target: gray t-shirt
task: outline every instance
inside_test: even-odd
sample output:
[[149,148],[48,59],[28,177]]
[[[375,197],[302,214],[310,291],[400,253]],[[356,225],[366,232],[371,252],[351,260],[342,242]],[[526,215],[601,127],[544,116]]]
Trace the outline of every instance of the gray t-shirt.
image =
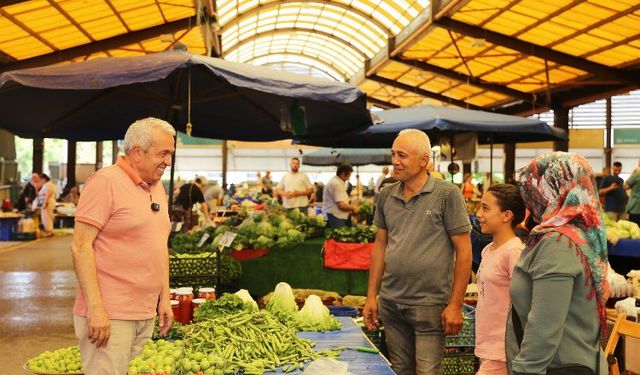
[[453,278],[453,264],[455,253],[450,236],[470,231],[471,227],[464,199],[459,188],[451,183],[430,176],[420,193],[405,202],[403,195],[403,182],[397,182],[382,189],[377,203],[374,224],[380,228],[388,231],[388,242],[385,254],[385,268],[379,297],[395,303],[410,305],[445,305],[449,303]]

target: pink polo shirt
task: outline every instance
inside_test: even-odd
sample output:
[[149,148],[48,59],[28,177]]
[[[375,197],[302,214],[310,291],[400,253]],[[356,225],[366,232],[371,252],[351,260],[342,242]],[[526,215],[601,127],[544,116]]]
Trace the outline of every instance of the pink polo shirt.
[[513,270],[524,246],[519,237],[515,237],[495,250],[492,242],[483,249],[481,263],[477,273],[478,293],[478,302],[476,308],[476,342],[475,355],[481,359],[499,361],[506,361],[505,342],[505,333],[508,313],[510,306],[510,300],[509,287]]
[[[126,163],[122,156],[115,165],[98,170],[86,181],[79,200],[75,220],[94,226],[100,230],[93,244],[96,264],[98,282],[106,311],[110,319],[123,320],[143,320],[155,317],[158,299],[163,285],[163,265],[168,256],[167,242],[170,231],[167,196],[163,185],[159,182],[149,186]],[[73,313],[80,316],[87,316],[87,306],[80,290],[78,288]],[[159,203],[160,211],[152,211],[151,203]]]

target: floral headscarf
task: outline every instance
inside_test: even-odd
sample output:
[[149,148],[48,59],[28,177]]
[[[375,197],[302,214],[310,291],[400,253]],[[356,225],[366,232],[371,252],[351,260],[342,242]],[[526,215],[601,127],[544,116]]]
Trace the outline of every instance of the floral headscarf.
[[606,313],[605,306],[609,293],[607,278],[608,263],[607,258],[607,246],[602,215],[595,182],[590,164],[584,157],[572,153],[552,152],[537,157],[527,166],[519,170],[518,185],[525,203],[537,225],[531,230],[527,245],[534,247],[547,233],[556,232],[564,234],[575,244],[581,259],[593,284],[593,288],[589,298],[596,296],[601,327],[606,331]]

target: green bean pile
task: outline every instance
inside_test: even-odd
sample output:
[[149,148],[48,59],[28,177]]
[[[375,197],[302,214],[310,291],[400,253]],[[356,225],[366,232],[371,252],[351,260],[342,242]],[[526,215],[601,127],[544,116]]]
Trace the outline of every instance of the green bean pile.
[[272,371],[281,366],[285,373],[291,372],[298,369],[302,369],[307,362],[322,357],[337,358],[344,348],[340,348],[315,352],[312,348],[316,345],[310,340],[297,337],[295,330],[287,327],[278,321],[273,315],[266,311],[250,313],[243,311],[235,314],[203,321],[198,323],[183,327],[185,347],[190,351],[215,354],[223,358],[226,363],[225,373],[242,373],[247,375],[262,374],[266,371]]

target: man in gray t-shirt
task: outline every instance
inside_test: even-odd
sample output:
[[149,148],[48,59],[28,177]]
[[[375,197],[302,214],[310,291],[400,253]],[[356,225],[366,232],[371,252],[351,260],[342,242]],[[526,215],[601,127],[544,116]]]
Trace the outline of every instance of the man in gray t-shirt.
[[441,374],[444,345],[444,336],[457,334],[462,327],[463,319],[461,310],[471,270],[471,244],[469,235],[471,228],[461,192],[455,185],[432,177],[427,173],[430,151],[430,140],[424,132],[413,129],[402,131],[394,142],[392,149],[393,176],[398,182],[382,189],[377,204],[374,224],[379,227],[372,253],[367,301],[364,310],[365,323],[370,330],[378,327],[378,315],[384,324],[386,337],[393,369],[400,375]]

